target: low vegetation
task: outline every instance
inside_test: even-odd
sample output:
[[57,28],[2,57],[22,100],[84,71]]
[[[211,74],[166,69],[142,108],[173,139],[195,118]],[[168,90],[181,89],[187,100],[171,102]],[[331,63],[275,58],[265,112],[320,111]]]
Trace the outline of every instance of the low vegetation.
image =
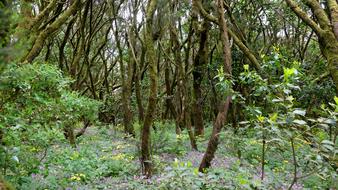
[[115,1],[89,0],[41,1],[31,0],[1,0],[0,8],[0,190],[109,189],[177,189],[181,190],[256,189],[337,189],[338,160],[337,156],[338,76],[338,3],[333,0],[278,0],[272,1],[252,0],[194,0],[190,1],[164,0],[119,0]]

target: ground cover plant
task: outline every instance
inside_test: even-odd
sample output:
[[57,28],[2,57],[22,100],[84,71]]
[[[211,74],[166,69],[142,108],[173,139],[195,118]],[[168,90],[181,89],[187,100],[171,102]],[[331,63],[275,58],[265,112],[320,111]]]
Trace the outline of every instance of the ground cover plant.
[[1,0],[0,5],[0,190],[63,189],[169,189],[195,190],[242,189],[337,189],[338,179],[337,139],[338,91],[338,3],[333,0],[277,0],[273,1],[257,0],[193,0],[189,1],[165,0],[67,0],[63,1],[51,0]]

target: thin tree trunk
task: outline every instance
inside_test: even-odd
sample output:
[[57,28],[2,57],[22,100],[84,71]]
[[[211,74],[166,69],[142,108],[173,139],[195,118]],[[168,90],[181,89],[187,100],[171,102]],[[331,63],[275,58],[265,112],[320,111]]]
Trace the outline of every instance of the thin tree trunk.
[[[188,83],[186,72],[184,68],[184,65],[181,58],[181,53],[179,40],[176,27],[175,28],[175,23],[172,23],[171,26],[170,31],[170,35],[173,45],[173,51],[175,62],[178,68],[177,82],[178,82],[178,92],[181,103],[181,107],[180,112],[177,116],[177,122],[182,128],[183,126],[187,129],[190,141],[191,146],[193,150],[197,150],[197,146],[194,134],[191,123],[191,116],[190,118],[191,113],[189,104],[188,89],[187,83]],[[186,50],[186,58],[185,62],[186,66],[188,65],[188,61],[190,49],[190,45],[188,43],[188,47]],[[193,34],[194,33],[190,32],[188,38],[190,41]]]
[[[213,125],[213,131],[211,136],[205,153],[201,163],[199,167],[199,171],[201,172],[205,172],[208,167],[210,167],[212,159],[213,159],[219,143],[219,135],[222,129],[226,122],[228,112],[230,107],[231,99],[231,95],[229,95],[226,99],[225,103],[222,106]],[[221,40],[223,47],[224,70],[228,77],[231,77],[232,72],[231,61],[231,52],[229,44],[229,40],[227,30],[228,32],[226,22],[224,16],[224,12],[223,1],[221,0],[215,0],[217,6],[218,20],[220,28]]]
[[61,44],[59,48],[59,67],[62,71],[64,68],[64,63],[66,59],[64,51],[66,44],[71,32],[71,30],[76,19],[74,18],[68,23],[64,37]]
[[115,35],[116,45],[118,50],[119,56],[119,64],[122,87],[122,96],[123,116],[124,127],[125,133],[131,134],[131,135],[135,136],[134,130],[132,126],[132,115],[130,101],[129,89],[131,88],[128,80],[130,76],[129,72],[128,71],[128,76],[127,80],[125,76],[126,74],[125,67],[123,57],[123,51],[121,46],[120,37],[118,34],[118,29],[119,27],[117,23],[117,21],[115,18]]
[[150,87],[147,111],[145,116],[143,125],[141,133],[141,159],[140,159],[142,167],[142,172],[147,178],[151,177],[152,173],[152,164],[150,150],[150,130],[153,123],[153,118],[154,118],[157,100],[157,85],[158,81],[157,76],[157,62],[154,44],[152,26],[153,28],[153,18],[156,8],[157,0],[149,0],[147,5],[146,14],[146,24],[145,28],[144,41],[147,49],[146,56],[149,63],[149,69]]

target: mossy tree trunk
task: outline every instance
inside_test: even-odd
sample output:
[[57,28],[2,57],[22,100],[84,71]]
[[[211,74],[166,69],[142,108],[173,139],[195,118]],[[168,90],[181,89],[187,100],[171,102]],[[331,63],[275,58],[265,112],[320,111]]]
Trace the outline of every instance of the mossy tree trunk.
[[[245,45],[243,41],[238,37],[236,33],[229,28],[227,28],[227,32],[228,34],[232,39],[234,43],[250,61],[252,66],[259,72],[261,71],[261,67],[259,62],[257,58],[251,49]],[[193,2],[197,7],[200,13],[203,17],[207,19],[211,22],[216,23],[214,24],[220,25],[219,20],[219,19],[210,14],[205,10],[201,1],[202,0],[194,0]]]
[[76,146],[76,137],[75,135],[73,126],[69,125],[68,125],[64,127],[64,133],[65,137],[69,142],[71,146],[75,148]]
[[[124,57],[119,34],[119,31],[118,31],[120,27],[117,22],[117,19],[114,20],[115,26],[115,32],[114,30],[116,45],[118,50],[119,58],[119,65],[122,88],[122,92],[121,94],[122,98],[123,114],[123,120],[125,133],[135,136],[134,130],[132,124],[133,116],[132,114],[130,101],[131,95],[132,74],[133,73],[130,61],[128,64],[127,76],[126,73],[126,68],[124,62]],[[118,10],[117,8],[114,12],[115,16],[117,17]]]
[[328,64],[328,69],[335,84],[336,88],[336,92],[338,93],[338,32],[338,4],[336,0],[328,0],[326,1],[328,8],[329,12],[329,16],[326,11],[317,0],[305,0],[305,3],[311,10],[316,19],[316,20],[312,19],[295,1],[291,0],[284,0],[291,9],[299,18],[303,20],[304,23],[311,27],[318,37],[318,39],[322,53],[327,60]]
[[157,85],[158,81],[157,70],[157,62],[154,44],[153,33],[153,19],[157,4],[157,0],[149,0],[147,5],[146,12],[146,21],[144,39],[145,45],[147,49],[146,53],[146,57],[149,64],[149,69],[148,67],[149,73],[150,85],[148,103],[147,109],[142,128],[141,135],[141,160],[140,158],[142,168],[142,172],[147,178],[151,177],[152,173],[152,161],[150,151],[150,130],[153,123],[157,101]]
[[208,45],[209,25],[208,21],[204,18],[201,29],[199,33],[199,47],[198,51],[194,60],[193,79],[193,90],[194,94],[193,103],[193,114],[195,136],[202,136],[204,135],[203,112],[203,103],[202,86],[202,81],[205,74],[207,61],[208,59]]
[[[177,126],[176,127],[176,132],[179,133],[179,130],[185,128],[188,132],[189,137],[191,146],[193,150],[197,150],[197,146],[191,122],[191,109],[189,105],[190,101],[188,92],[189,90],[188,85],[188,77],[187,72],[188,60],[190,53],[190,48],[191,40],[193,36],[193,32],[192,25],[191,26],[188,38],[188,47],[186,50],[186,58],[185,62],[182,61],[181,50],[181,44],[179,40],[178,31],[176,27],[176,22],[178,18],[173,18],[171,22],[170,29],[170,37],[172,45],[172,50],[174,57],[175,64],[177,67],[177,71],[178,99],[180,100],[179,105],[178,111],[176,119]],[[172,2],[172,12],[174,12],[175,6],[175,2]]]
[[[222,129],[225,124],[227,119],[227,115],[230,107],[231,99],[231,95],[228,95],[225,101],[222,105],[220,109],[216,119],[213,125],[213,129],[206,151],[204,155],[201,163],[199,167],[199,172],[205,172],[206,168],[210,167],[211,163],[213,159],[219,143],[219,136]],[[223,47],[223,57],[224,65],[223,65],[225,73],[230,80],[232,74],[231,57],[231,52],[229,42],[227,25],[224,16],[224,9],[222,0],[215,0],[217,6],[218,20],[219,25],[220,29],[220,36]]]

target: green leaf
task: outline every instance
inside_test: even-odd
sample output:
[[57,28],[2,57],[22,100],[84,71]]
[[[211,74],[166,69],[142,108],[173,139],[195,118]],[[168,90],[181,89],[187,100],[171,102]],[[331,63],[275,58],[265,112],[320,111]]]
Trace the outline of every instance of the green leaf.
[[297,119],[292,122],[299,125],[306,125],[307,123],[303,120],[297,120]]
[[289,79],[293,76],[298,74],[298,73],[297,69],[293,68],[283,68],[284,74],[284,80],[285,82],[289,81]]
[[296,115],[298,115],[305,116],[306,112],[305,110],[304,110],[297,109],[292,112]]
[[243,67],[245,71],[248,71],[249,69],[249,65],[247,64],[246,63]]
[[322,144],[326,144],[334,146],[334,143],[332,141],[326,140],[324,140],[320,143]]
[[334,100],[336,104],[337,106],[338,104],[338,97],[336,96],[334,96]]

